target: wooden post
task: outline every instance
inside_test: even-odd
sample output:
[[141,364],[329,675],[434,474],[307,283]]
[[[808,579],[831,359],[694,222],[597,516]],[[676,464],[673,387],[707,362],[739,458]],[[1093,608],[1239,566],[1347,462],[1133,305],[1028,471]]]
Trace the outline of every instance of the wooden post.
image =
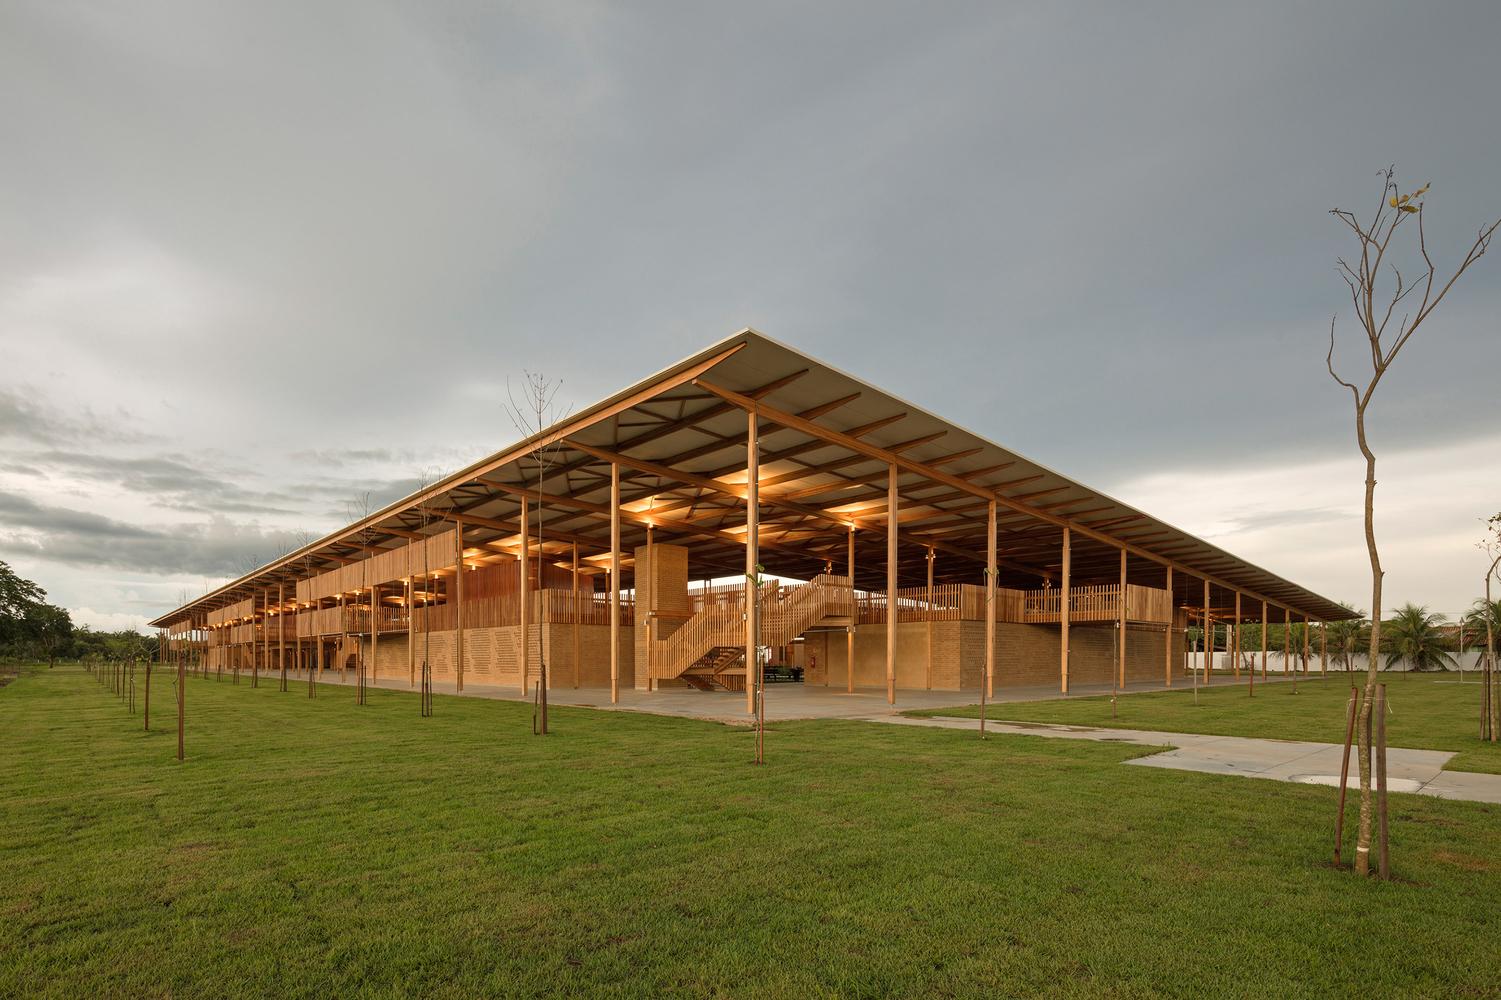
[[1207,688],[1210,682],[1212,663],[1213,631],[1213,622],[1210,611],[1211,597],[1211,585],[1207,577],[1204,581],[1204,613],[1203,618],[1204,644],[1204,683]]
[[416,687],[415,643],[414,627],[415,615],[414,607],[415,597],[415,583],[412,572],[412,567],[408,564],[405,582],[405,598],[404,605],[407,618],[407,638],[409,677],[409,687]]
[[757,414],[752,409],[748,414],[748,432],[746,448],[747,471],[746,477],[745,590],[745,656],[747,712],[754,715],[757,709],[759,666],[758,602],[759,518],[759,443]]
[[184,757],[184,735],[186,663],[185,657],[178,656],[177,661],[177,760],[182,761]]
[[151,660],[149,656],[144,659],[145,675],[144,696],[143,703],[143,714],[144,730],[149,732],[150,693],[151,671]]
[[858,624],[859,607],[855,591],[855,523],[849,525],[847,544],[847,559],[851,590],[851,622],[846,631],[847,675],[847,693],[853,693],[855,689],[853,678],[853,665],[855,653],[855,637]]
[[378,615],[380,603],[380,588],[378,584],[372,583],[369,589],[370,612],[369,617],[371,636],[368,676],[368,682],[378,682],[378,634],[379,628]]
[[287,677],[285,631],[283,620],[285,613],[285,582],[281,581],[279,585],[279,601],[277,621],[278,627],[278,635],[280,679],[279,691],[287,692]]
[[1338,806],[1335,829],[1334,861],[1336,865],[1341,864],[1342,836],[1344,818],[1346,793],[1348,785],[1349,757],[1354,734],[1358,696],[1357,689],[1352,685],[1347,706],[1347,725],[1342,757],[1339,789]]
[[[1320,659],[1321,679],[1327,680],[1327,646],[1326,623],[1321,620],[1320,637]],[[1462,626],[1461,627],[1461,647],[1460,654],[1463,655]]]
[[523,697],[527,695],[530,677],[530,616],[529,612],[530,564],[529,501],[523,494],[520,501],[520,570],[519,593],[521,655],[520,660],[520,678]]
[[[610,534],[610,590],[611,594],[610,611],[610,670],[611,704],[618,703],[619,695],[620,574],[621,570],[620,547],[620,487],[618,463],[611,462]],[[645,670],[645,664],[637,668]]]
[[1311,639],[1308,615],[1303,616],[1304,631],[1303,636],[1303,671],[1305,678],[1308,674],[1310,669],[1311,653]]
[[987,504],[986,628],[985,633],[985,675],[983,684],[987,697],[993,697],[995,657],[997,574],[997,502],[991,499]]
[[1267,670],[1268,642],[1267,635],[1269,619],[1267,602],[1263,599],[1262,604],[1261,651],[1261,679],[1265,683],[1267,679]]
[[1293,681],[1293,690],[1296,694],[1296,682],[1297,676],[1296,669],[1288,671],[1291,649],[1291,636],[1290,632],[1291,620],[1290,609],[1284,608],[1284,643],[1283,660],[1285,673],[1290,673]]
[[463,537],[464,521],[456,518],[454,523],[455,543],[455,586],[453,594],[455,605],[455,639],[454,643],[455,655],[456,690],[462,692],[464,688],[464,564],[463,559],[464,541]]
[[1386,684],[1377,684],[1375,708],[1375,738],[1374,743],[1376,755],[1375,765],[1377,782],[1378,830],[1379,845],[1378,852],[1378,877],[1383,880],[1390,879],[1389,858],[1386,733]]
[[1125,689],[1127,677],[1126,640],[1127,614],[1127,551],[1123,546],[1120,552],[1120,588],[1118,598],[1118,619],[1119,641],[1118,645],[1119,665],[1118,685],[1121,690]]
[[1169,598],[1168,610],[1169,620],[1165,628],[1164,653],[1165,686],[1171,688],[1173,679],[1171,644],[1171,639],[1176,618],[1176,610],[1174,606],[1173,568],[1170,563],[1166,569],[1166,581],[1165,585]]
[[578,544],[575,540],[572,544],[572,567],[573,615],[572,643],[573,649],[573,688],[577,689],[580,684],[580,661],[581,655],[580,632],[580,622],[582,611],[580,566]]
[[898,478],[897,466],[893,463],[888,466],[887,568],[887,593],[886,597],[887,627],[886,683],[888,704],[895,705],[895,677],[898,613],[897,601],[898,579]]
[[1064,526],[1062,537],[1060,612],[1060,643],[1061,693],[1069,694],[1069,637],[1071,604],[1070,591],[1071,563],[1071,532],[1069,526]]
[[[651,582],[644,611],[646,624],[647,646],[649,650],[656,649],[655,643],[658,639],[660,631],[658,594],[660,577],[656,572],[654,541],[654,522],[648,521],[646,525],[646,542],[648,575]],[[647,691],[656,690],[655,678],[652,673],[648,673],[644,686]],[[641,604],[641,589],[638,581],[637,592],[637,614],[644,613]],[[636,686],[639,690],[643,686],[638,675]]]
[[1241,601],[1241,593],[1237,590],[1235,594],[1235,622],[1232,633],[1232,648],[1231,652],[1235,682],[1239,679],[1241,627],[1242,606]]
[[926,643],[927,647],[925,687],[928,691],[932,689],[933,655],[933,624],[934,584],[934,570],[935,550],[930,544],[926,549],[926,568],[927,572],[926,589]]
[[[254,632],[253,627],[255,620],[255,605],[256,595],[252,593],[252,628],[251,641],[249,647],[251,674],[251,688],[258,688],[258,677],[260,656],[257,647],[257,637]],[[266,620],[268,616],[263,595],[261,612],[262,626],[262,640],[267,632]]]

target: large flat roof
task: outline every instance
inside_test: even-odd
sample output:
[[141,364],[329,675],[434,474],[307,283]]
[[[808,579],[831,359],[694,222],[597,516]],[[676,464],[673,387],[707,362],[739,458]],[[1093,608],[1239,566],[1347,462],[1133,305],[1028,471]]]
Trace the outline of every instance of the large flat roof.
[[[464,520],[466,546],[500,554],[518,548],[522,502],[527,502],[530,536],[542,518],[549,554],[566,563],[575,544],[591,570],[601,568],[609,552],[610,465],[620,467],[623,552],[644,544],[649,524],[658,541],[686,545],[695,578],[742,573],[745,521],[744,486],[750,411],[756,412],[760,455],[760,562],[769,573],[803,578],[846,563],[850,524],[855,528],[857,586],[885,589],[888,471],[896,467],[900,586],[925,584],[930,552],[936,582],[978,582],[985,561],[988,504],[997,502],[1001,585],[1032,588],[1060,578],[1062,530],[1071,532],[1072,585],[1119,582],[1120,549],[1126,548],[1129,582],[1161,587],[1170,564],[1177,604],[1202,606],[1204,579],[1211,581],[1211,608],[1229,609],[1237,591],[1246,597],[1245,618],[1260,617],[1260,600],[1316,621],[1351,617],[1344,606],[749,328],[412,494],[154,620],[161,627],[241,599],[257,588],[292,581]],[[552,466],[540,491],[534,458],[544,448]]]

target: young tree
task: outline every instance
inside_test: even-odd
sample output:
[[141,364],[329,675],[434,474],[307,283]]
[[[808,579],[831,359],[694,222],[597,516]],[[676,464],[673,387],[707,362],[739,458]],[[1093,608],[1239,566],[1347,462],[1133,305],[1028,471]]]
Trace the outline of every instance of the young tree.
[[[1371,571],[1373,620],[1370,635],[1367,678],[1358,716],[1360,803],[1355,867],[1357,874],[1368,875],[1372,825],[1371,752],[1368,728],[1375,696],[1380,645],[1383,572],[1374,527],[1376,457],[1367,434],[1366,417],[1378,385],[1407,343],[1443,300],[1459,278],[1485,254],[1501,219],[1481,228],[1466,255],[1447,280],[1440,281],[1426,244],[1423,200],[1429,185],[1403,195],[1396,184],[1394,167],[1381,172],[1380,197],[1374,212],[1364,222],[1353,212],[1336,208],[1330,213],[1350,230],[1359,250],[1352,261],[1338,258],[1338,269],[1349,290],[1370,371],[1357,377],[1361,385],[1338,374],[1334,361],[1336,321],[1331,319],[1326,367],[1334,381],[1351,392],[1357,445],[1366,465],[1364,496],[1364,532]],[[1398,233],[1408,233],[1410,220],[1416,223],[1416,254],[1422,259],[1411,282],[1396,263]]]
[[[525,461],[529,459],[536,477],[537,505],[536,542],[539,591],[544,584],[543,568],[546,557],[544,543],[546,480],[549,470],[559,462],[563,446],[561,439],[549,440],[541,436],[545,430],[567,417],[572,408],[559,412],[554,401],[562,383],[537,372],[524,371],[519,391],[507,380],[507,414],[524,440],[539,438],[531,450],[518,465],[525,475]],[[544,644],[540,624],[536,632],[539,673],[537,697],[540,709],[542,734],[547,733],[547,692],[548,678]],[[522,553],[520,571],[524,581],[529,573],[529,543]],[[523,678],[529,656],[530,634],[527,649],[523,649]],[[528,532],[528,524],[522,524],[523,536]]]

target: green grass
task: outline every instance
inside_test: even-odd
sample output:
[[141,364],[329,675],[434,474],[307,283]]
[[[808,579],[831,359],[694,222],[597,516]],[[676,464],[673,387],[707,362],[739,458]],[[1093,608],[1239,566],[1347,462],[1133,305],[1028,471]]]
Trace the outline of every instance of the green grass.
[[[1190,689],[1137,693],[1119,698],[1113,718],[1109,696],[1080,697],[1033,702],[993,704],[986,712],[991,719],[1335,743],[1344,741],[1350,681],[1343,675],[1330,674],[1329,680],[1301,679],[1295,687],[1287,681],[1256,685],[1254,697],[1248,697],[1246,684],[1200,688],[1197,699]],[[1478,740],[1480,684],[1472,677],[1461,684],[1456,673],[1433,675],[1396,673],[1382,676],[1389,696],[1388,746],[1456,751],[1446,769],[1501,774],[1501,745]],[[978,704],[948,708],[913,710],[906,715],[978,718]],[[1363,675],[1356,675],[1356,684],[1363,684]]]
[[362,709],[348,687],[324,686],[319,697],[192,678],[188,683],[188,761],[176,763],[169,686],[158,678],[153,733],[79,669],[58,667],[0,689],[5,749],[0,786],[0,995],[106,996],[571,995],[640,996],[1495,996],[1501,983],[1495,900],[1501,895],[1501,807],[1397,794],[1392,806],[1395,883],[1364,881],[1329,865],[1332,789],[1121,766],[1139,747],[1016,736],[980,741],[968,732],[833,721],[781,724],[767,734],[769,764],[754,768],[747,731],[689,720],[575,709],[555,710],[555,736],[532,738],[527,705],[438,697],[434,718],[420,719],[414,696],[377,690]]

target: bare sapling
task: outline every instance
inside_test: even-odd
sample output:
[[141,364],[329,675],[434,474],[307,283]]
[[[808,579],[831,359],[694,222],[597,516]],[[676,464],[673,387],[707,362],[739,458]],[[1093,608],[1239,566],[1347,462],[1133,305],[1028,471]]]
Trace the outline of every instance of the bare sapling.
[[[1373,816],[1371,788],[1371,716],[1376,696],[1378,657],[1380,648],[1383,573],[1374,526],[1376,459],[1367,431],[1366,419],[1378,385],[1406,345],[1453,288],[1458,279],[1485,254],[1501,219],[1480,228],[1468,251],[1447,279],[1440,279],[1426,243],[1424,200],[1429,184],[1403,195],[1396,184],[1394,167],[1380,173],[1380,196],[1373,211],[1364,221],[1353,212],[1336,208],[1329,213],[1344,224],[1356,241],[1357,254],[1337,261],[1338,270],[1347,286],[1363,341],[1358,338],[1365,361],[1361,373],[1347,378],[1338,373],[1334,359],[1337,317],[1331,320],[1326,367],[1334,381],[1351,392],[1356,440],[1365,463],[1364,532],[1372,579],[1372,609],[1367,675],[1357,722],[1360,802],[1354,871],[1363,876],[1369,874]],[[1403,244],[1408,245],[1410,279],[1397,262]],[[1397,240],[1411,232],[1412,239]]]

